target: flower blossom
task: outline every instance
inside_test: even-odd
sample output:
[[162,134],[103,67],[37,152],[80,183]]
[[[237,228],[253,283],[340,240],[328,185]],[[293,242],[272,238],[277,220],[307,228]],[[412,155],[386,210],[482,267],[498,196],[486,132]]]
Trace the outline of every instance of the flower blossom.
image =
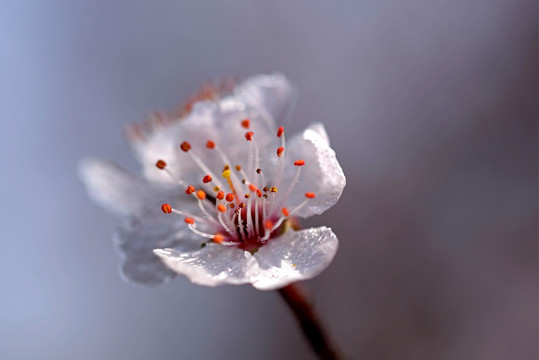
[[299,229],[297,219],[322,213],[336,203],[345,185],[345,178],[322,124],[313,124],[298,135],[288,138],[284,128],[277,123],[287,115],[293,93],[291,85],[282,74],[257,75],[227,89],[206,87],[174,116],[158,114],[144,127],[136,126],[130,130],[128,138],[141,165],[143,177],[133,176],[107,160],[88,159],[81,162],[80,173],[91,197],[110,211],[124,216],[126,223],[114,234],[114,240],[123,258],[121,273],[130,281],[150,286],[160,284],[181,273],[193,283],[208,286],[249,283],[261,290],[277,289],[292,282],[315,277],[331,263],[338,246],[337,236],[327,227]]

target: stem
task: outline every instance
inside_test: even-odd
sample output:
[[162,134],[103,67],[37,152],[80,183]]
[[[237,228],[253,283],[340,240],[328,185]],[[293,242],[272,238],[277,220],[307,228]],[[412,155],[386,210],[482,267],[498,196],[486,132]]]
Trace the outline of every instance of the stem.
[[317,354],[320,359],[328,360],[332,359],[339,360],[344,358],[340,353],[335,345],[331,340],[311,302],[309,301],[307,293],[301,283],[297,282],[277,290],[292,311],[293,312],[313,350]]

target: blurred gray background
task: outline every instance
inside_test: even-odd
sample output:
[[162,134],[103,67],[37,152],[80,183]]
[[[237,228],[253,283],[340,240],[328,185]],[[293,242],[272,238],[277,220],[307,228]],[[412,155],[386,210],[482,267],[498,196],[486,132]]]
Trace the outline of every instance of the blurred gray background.
[[278,70],[284,72],[299,88],[299,98],[290,131],[298,131],[314,120],[324,122],[349,182],[339,203],[324,215],[308,221],[306,225],[327,224],[340,236],[341,248],[329,269],[308,284],[336,339],[356,359],[537,359],[537,2],[529,1],[478,0],[474,1],[245,1],[4,1],[0,5],[0,147],[4,160],[0,179],[2,204],[0,255],[0,359],[308,359],[313,358],[290,314],[275,292],[259,292],[247,286],[212,288],[196,287],[183,278],[150,291],[121,282],[110,235],[120,222],[90,202],[76,173],[77,160],[88,155],[108,157],[135,172],[139,170],[122,136],[127,123],[143,120],[149,110],[172,110],[202,83],[231,74],[247,75]]

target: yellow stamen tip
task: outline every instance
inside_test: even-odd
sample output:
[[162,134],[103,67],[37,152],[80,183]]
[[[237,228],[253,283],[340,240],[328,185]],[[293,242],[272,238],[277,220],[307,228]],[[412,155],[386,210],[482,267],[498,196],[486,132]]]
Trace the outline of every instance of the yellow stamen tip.
[[227,179],[230,177],[231,173],[232,172],[228,169],[222,172],[222,176]]

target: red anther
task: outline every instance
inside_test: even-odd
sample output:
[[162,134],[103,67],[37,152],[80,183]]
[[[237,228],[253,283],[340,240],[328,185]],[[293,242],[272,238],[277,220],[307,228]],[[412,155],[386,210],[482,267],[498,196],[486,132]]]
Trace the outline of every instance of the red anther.
[[202,190],[198,190],[196,194],[196,195],[200,200],[204,200],[206,197],[206,193]]
[[186,194],[190,194],[189,195],[195,192],[196,190],[194,186],[190,185],[186,188]]
[[230,202],[234,201],[234,195],[231,193],[226,194],[226,198],[225,196],[226,201]]
[[247,130],[250,126],[250,120],[248,119],[244,119],[241,123],[242,127],[246,128]]
[[300,160],[295,161],[294,164],[296,166],[303,166],[305,165],[305,161],[300,159]]
[[213,238],[213,242],[218,243],[222,243],[224,240],[224,236],[222,234],[218,233],[214,234]]
[[161,207],[161,211],[162,209],[163,213],[171,213],[172,211],[172,209],[170,205],[168,204],[164,204]]
[[249,189],[253,192],[255,192],[257,189],[257,187],[253,184],[249,184]]
[[251,194],[247,193],[243,196],[247,199],[251,196],[249,195]]
[[262,192],[258,189],[257,188],[256,193],[259,198],[262,197]]
[[192,225],[195,224],[195,220],[194,219],[190,217],[187,217],[184,219],[185,223]]
[[216,195],[216,197],[218,200],[222,200],[224,197],[224,193],[223,191],[219,191]]
[[283,126],[280,126],[277,131],[277,137],[281,137],[284,133],[284,129]]
[[209,175],[205,175],[203,179],[203,183],[208,183],[212,181],[212,177]]
[[191,148],[191,146],[189,142],[185,141],[180,145],[181,150],[185,151],[183,152],[188,152]]
[[214,149],[215,147],[215,143],[213,141],[209,140],[208,140],[206,144],[206,147],[209,149]]
[[229,205],[230,208],[234,208],[235,206],[235,204],[231,203]]
[[156,167],[162,170],[167,166],[166,162],[162,160],[158,160],[156,163]]
[[219,204],[217,207],[218,211],[223,212],[223,214],[226,210],[226,208],[224,204]]
[[266,230],[271,230],[273,228],[274,224],[271,220],[267,220],[264,222],[264,226]]
[[286,217],[290,216],[289,215],[289,212],[287,208],[285,207],[284,206],[281,210],[282,214]]
[[285,147],[279,147],[276,152],[278,157],[282,157],[281,156],[285,149],[283,148]]
[[313,192],[309,192],[305,193],[305,195],[306,197],[311,199],[316,197],[315,193]]
[[240,202],[239,206],[242,210],[245,206],[246,205],[242,202]]
[[252,140],[254,133],[251,131],[245,133],[245,137],[247,140],[248,141],[252,141]]

